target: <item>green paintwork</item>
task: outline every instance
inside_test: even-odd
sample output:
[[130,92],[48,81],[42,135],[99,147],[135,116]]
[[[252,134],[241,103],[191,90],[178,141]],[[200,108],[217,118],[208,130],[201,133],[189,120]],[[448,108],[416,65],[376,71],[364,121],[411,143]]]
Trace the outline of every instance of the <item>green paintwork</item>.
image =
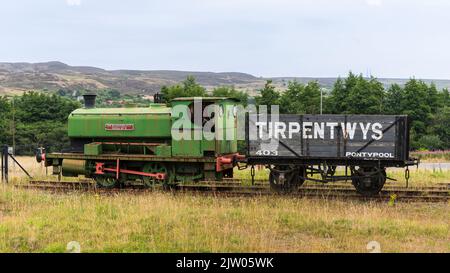
[[[87,109],[83,108],[73,111],[70,115],[68,121],[68,135],[72,138],[170,138],[171,134],[170,131],[171,127],[170,108],[163,106],[153,106],[146,108],[95,108]],[[133,125],[133,130],[106,130],[106,124]]]
[[87,155],[100,155],[102,152],[102,145],[100,144],[94,143],[84,144],[84,153]]
[[[160,150],[165,148],[156,149],[155,153],[176,156],[189,156],[196,157],[213,154],[218,155],[233,153],[237,152],[237,140],[207,140],[203,138],[200,140],[178,140],[171,139],[171,126],[179,117],[175,117],[172,113],[172,107],[179,105],[184,105],[188,107],[193,103],[193,98],[179,98],[172,101],[170,108],[162,104],[153,104],[146,108],[83,108],[75,110],[69,117],[68,128],[68,134],[70,138],[87,138],[93,141],[147,142],[168,143],[172,149],[170,153]],[[222,115],[217,115],[217,123],[222,125],[216,127],[216,137],[223,135],[228,131],[230,135],[236,136],[236,126],[233,108],[236,104],[236,100],[227,98],[219,98],[210,97],[206,98],[201,98],[203,102],[209,104],[217,104],[221,109]],[[94,147],[89,145],[84,148],[87,155],[94,155],[102,153],[104,151],[114,151],[115,147],[106,146],[98,147]],[[194,124],[190,133],[192,137],[195,130],[202,133],[202,127]],[[119,126],[120,128],[114,127],[114,129],[108,128],[108,126]],[[137,152],[136,148],[128,151]]]
[[119,158],[122,161],[137,161],[142,162],[146,161],[150,162],[157,161],[173,162],[188,163],[200,163],[208,162],[215,163],[216,159],[215,157],[192,157],[188,156],[184,157],[160,157],[152,155],[140,155],[118,154],[104,154],[96,156],[94,155],[88,155],[77,153],[50,153],[46,155],[46,166],[59,165],[62,159],[77,159],[105,161],[114,161]]
[[216,148],[216,141],[214,140],[206,140],[206,139],[202,141],[202,149],[204,152],[209,151],[214,152]]
[[[217,140],[213,141],[202,138],[202,140],[192,140],[176,140],[172,139],[172,154],[175,156],[200,156],[205,155],[205,152],[212,152],[216,155],[228,154],[237,152],[237,142],[236,138],[237,134],[236,129],[236,125],[234,113],[234,107],[237,103],[235,99],[216,97],[210,97],[206,98],[201,98],[203,102],[218,104],[222,109],[223,115],[218,115],[216,122],[221,125],[222,130],[219,130],[219,126],[216,126],[216,138],[219,139],[219,135],[223,135],[223,140]],[[177,98],[172,101],[171,106],[174,107],[178,105],[183,105],[189,107],[193,102],[193,98]],[[190,131],[192,137],[195,130],[199,130],[203,129],[195,124],[191,123],[192,128]],[[233,137],[232,140],[226,140],[225,136],[227,133]],[[179,117],[172,115],[172,123],[182,116]]]
[[200,140],[179,140],[177,141],[173,140],[172,143],[172,152],[174,156],[189,156],[198,157],[203,155],[202,150],[202,141]]
[[62,163],[62,172],[64,176],[75,176],[79,174],[85,174],[86,172],[86,160],[85,160],[84,160],[64,159]]
[[171,157],[172,155],[172,151],[171,146],[167,145],[161,145],[156,147],[156,152],[154,153],[158,156],[165,157]]

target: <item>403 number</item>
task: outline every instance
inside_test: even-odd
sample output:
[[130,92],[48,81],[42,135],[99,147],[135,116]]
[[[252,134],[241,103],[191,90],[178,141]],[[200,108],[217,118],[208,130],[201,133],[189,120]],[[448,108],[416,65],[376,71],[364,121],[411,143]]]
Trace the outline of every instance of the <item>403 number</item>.
[[274,150],[258,150],[256,153],[256,155],[263,156],[276,156],[278,155],[278,151]]

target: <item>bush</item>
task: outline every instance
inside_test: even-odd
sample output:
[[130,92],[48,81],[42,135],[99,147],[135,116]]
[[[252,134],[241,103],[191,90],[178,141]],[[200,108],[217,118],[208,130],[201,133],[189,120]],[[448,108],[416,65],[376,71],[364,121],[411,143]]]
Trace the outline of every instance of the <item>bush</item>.
[[442,140],[436,135],[425,135],[418,139],[418,146],[421,148],[433,151],[434,150],[444,149],[443,148],[444,144]]

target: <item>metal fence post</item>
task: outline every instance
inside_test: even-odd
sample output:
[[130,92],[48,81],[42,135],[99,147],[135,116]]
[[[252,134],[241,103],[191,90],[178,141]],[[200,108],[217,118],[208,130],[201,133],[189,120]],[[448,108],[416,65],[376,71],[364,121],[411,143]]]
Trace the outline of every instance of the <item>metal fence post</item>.
[[5,145],[2,148],[2,180],[7,183],[8,183],[8,147],[9,146]]
[[1,182],[3,182],[4,178],[4,173],[3,168],[4,164],[3,159],[3,147],[0,151],[1,165],[0,163],[1,177]]

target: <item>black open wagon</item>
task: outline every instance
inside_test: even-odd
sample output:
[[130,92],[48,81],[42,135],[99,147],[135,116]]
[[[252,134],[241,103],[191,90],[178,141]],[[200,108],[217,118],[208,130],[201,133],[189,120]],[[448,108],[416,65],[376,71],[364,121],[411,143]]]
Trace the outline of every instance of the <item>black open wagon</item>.
[[[290,191],[300,185],[306,180],[321,182],[327,182],[350,179],[358,192],[367,195],[376,194],[381,190],[386,180],[386,167],[402,167],[417,164],[416,160],[409,158],[409,126],[407,116],[377,115],[264,115],[248,114],[246,125],[246,133],[247,149],[246,156],[248,165],[265,165],[270,168],[270,175],[269,179],[272,189]],[[345,166],[345,175],[336,175],[337,166]],[[321,178],[313,178],[313,174],[319,174]]]

